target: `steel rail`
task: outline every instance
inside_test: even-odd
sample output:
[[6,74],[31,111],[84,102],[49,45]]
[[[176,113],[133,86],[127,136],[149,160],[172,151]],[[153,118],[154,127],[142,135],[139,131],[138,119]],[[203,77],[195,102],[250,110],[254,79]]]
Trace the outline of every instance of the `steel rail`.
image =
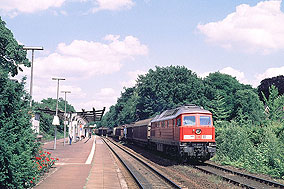
[[284,188],[284,185],[276,182],[261,178],[251,175],[250,175],[236,171],[233,171],[219,166],[208,163],[203,163],[206,165],[223,171],[228,172],[232,174],[237,175],[253,180],[263,183],[268,184],[266,185],[282,188]]
[[193,167],[208,174],[215,175],[213,176],[221,177],[222,179],[227,181],[236,185],[238,185],[242,187],[244,187],[250,189],[256,189],[255,187],[249,186],[251,185],[241,183],[230,178],[217,174],[211,171],[209,171],[200,167],[196,166]]
[[127,170],[131,175],[140,189],[144,189],[143,185],[141,184],[139,180],[134,174],[131,170],[126,164],[119,156],[107,143],[103,138],[102,136],[101,138],[103,141],[108,147],[115,155],[120,161]]
[[110,140],[107,141],[109,141],[122,150],[140,162],[154,172],[162,178],[168,183],[175,188],[181,189],[182,188],[170,179],[165,176],[157,170],[139,158],[128,151],[124,149]]
[[[203,166],[214,167],[212,168],[218,169],[224,172],[230,173],[231,174],[240,176],[250,180],[254,180],[257,182],[271,186],[280,188],[284,188],[284,185],[281,184],[273,181],[271,181],[246,174],[231,170],[215,165],[208,163],[203,163]],[[198,166],[193,166],[193,167],[206,173],[214,175],[220,177],[225,180],[236,185],[240,185],[239,186],[251,189],[255,189],[257,188],[248,184],[242,183],[241,182],[225,176],[220,174],[218,174],[211,170],[210,171],[203,168],[197,165]]]

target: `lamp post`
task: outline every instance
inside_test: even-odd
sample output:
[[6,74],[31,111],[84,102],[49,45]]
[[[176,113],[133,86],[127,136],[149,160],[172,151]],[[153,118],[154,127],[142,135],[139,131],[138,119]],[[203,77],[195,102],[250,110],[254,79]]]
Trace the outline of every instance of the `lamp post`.
[[60,125],[58,115],[58,103],[59,87],[59,81],[62,80],[66,80],[63,78],[52,78],[52,80],[56,80],[58,81],[57,84],[57,94],[56,109],[56,115],[54,116],[53,123],[51,124],[55,125],[55,133],[54,146],[54,151],[56,148],[56,134],[57,128],[56,126],[59,125]]
[[32,94],[33,78],[33,67],[34,55],[34,51],[37,50],[43,50],[43,47],[31,46],[24,46],[23,49],[26,50],[32,50],[32,56],[31,69],[31,73],[30,88],[30,95],[31,97],[30,106],[32,106]]
[[65,93],[65,109],[64,116],[65,114],[64,119],[64,141],[63,145],[65,146],[65,142],[66,132],[66,123],[67,125],[66,121],[67,123],[66,116],[66,93],[71,93],[71,91],[62,91],[60,92]]

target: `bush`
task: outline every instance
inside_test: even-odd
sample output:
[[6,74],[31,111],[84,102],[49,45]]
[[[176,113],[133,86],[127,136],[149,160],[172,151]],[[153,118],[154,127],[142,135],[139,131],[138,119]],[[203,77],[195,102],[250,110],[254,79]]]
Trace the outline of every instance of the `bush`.
[[35,156],[35,160],[34,161],[36,165],[35,165],[37,170],[38,170],[39,175],[43,175],[44,173],[48,172],[48,171],[55,163],[55,162],[59,160],[60,159],[51,157],[51,153],[47,151],[44,151],[40,150],[38,154]]
[[247,157],[249,154],[247,153],[253,151],[253,144],[249,138],[248,132],[248,128],[238,126],[234,123],[226,122],[228,124],[222,127],[218,126],[216,126],[216,132],[217,154],[215,158],[217,160],[223,163],[224,164],[232,164],[239,167],[243,165],[244,161]]
[[284,154],[283,141],[279,140],[280,139],[276,136],[275,129],[272,127],[275,125],[270,125],[262,128],[262,137],[260,137],[260,142],[258,146],[256,146],[256,154],[254,154],[254,161],[251,161],[250,166],[251,164],[251,166],[247,168],[252,171],[271,175],[271,176],[279,178],[284,178]]
[[281,124],[273,122],[266,122],[266,125],[262,126],[263,127],[257,126],[244,125],[240,126],[233,122],[223,122],[215,124],[216,132],[217,155],[213,158],[223,164],[233,165],[237,167],[244,168],[252,172],[259,173],[268,174],[274,177],[280,178],[284,178],[284,149],[283,147],[284,143],[280,136],[278,137],[279,133],[277,129],[277,128],[281,127]]
[[34,165],[33,158],[39,148],[39,144],[35,142],[35,136],[31,128],[29,111],[29,104],[28,97],[24,91],[24,83],[19,83],[8,78],[8,74],[2,71],[0,66],[0,139],[0,188],[27,188],[31,185],[28,181],[37,175],[37,171],[33,167]]

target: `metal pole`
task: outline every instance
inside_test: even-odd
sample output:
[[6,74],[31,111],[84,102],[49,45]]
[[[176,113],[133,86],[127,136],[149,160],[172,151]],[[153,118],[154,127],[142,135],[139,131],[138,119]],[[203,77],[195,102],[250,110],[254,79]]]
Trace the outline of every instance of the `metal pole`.
[[[58,100],[59,86],[59,80],[58,78],[57,89],[57,99],[56,103],[57,101],[56,106],[56,116],[58,116]],[[57,131],[57,127],[55,124],[55,134],[54,147],[54,151],[56,148],[56,137]]]
[[[68,134],[70,134],[67,136],[71,136],[71,140],[73,138],[72,133],[73,126],[72,125],[72,113],[70,113],[70,115],[69,122],[70,120],[69,125],[69,130]],[[70,142],[70,146],[72,142],[73,141],[68,141]],[[68,139],[70,140],[70,138]]]
[[64,141],[63,145],[65,146],[65,142],[66,132],[66,91],[65,94],[65,110],[64,115],[65,113],[64,120]]
[[75,117],[74,122],[75,120],[75,124],[73,126],[73,132],[74,130],[73,135],[73,139],[75,143],[76,139],[76,133],[77,121],[76,116],[78,115],[74,116]]
[[30,106],[32,106],[32,96],[33,80],[33,70],[34,54],[34,50],[43,50],[43,47],[39,47],[27,46],[23,46],[23,49],[26,50],[32,50],[32,56],[31,69],[31,73],[30,88],[30,95],[31,97]]
[[63,145],[65,146],[66,131],[66,120],[67,122],[66,117],[66,93],[72,93],[69,91],[60,91],[65,93],[65,107],[64,116],[65,114],[64,119],[64,141]]
[[[52,78],[52,80],[57,80],[58,81],[57,86],[57,95],[56,110],[56,116],[58,116],[58,103],[59,89],[59,82],[60,80],[64,80],[66,79],[56,78]],[[56,137],[57,127],[55,124],[55,130],[54,145],[54,151],[56,148]]]
[[57,100],[56,103],[57,101],[56,106],[56,117],[58,114],[58,103],[59,89],[59,79],[56,81],[58,81],[57,86]]
[[34,49],[32,49],[32,56],[31,69],[31,73],[30,88],[30,97],[31,95],[30,107],[32,107],[32,95],[33,81],[33,68],[34,54]]

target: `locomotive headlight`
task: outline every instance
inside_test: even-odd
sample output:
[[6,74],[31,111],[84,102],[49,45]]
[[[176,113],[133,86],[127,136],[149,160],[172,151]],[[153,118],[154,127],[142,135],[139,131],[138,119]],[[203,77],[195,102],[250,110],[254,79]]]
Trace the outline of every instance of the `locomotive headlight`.
[[196,129],[196,134],[199,134],[197,135],[201,134],[201,129]]

